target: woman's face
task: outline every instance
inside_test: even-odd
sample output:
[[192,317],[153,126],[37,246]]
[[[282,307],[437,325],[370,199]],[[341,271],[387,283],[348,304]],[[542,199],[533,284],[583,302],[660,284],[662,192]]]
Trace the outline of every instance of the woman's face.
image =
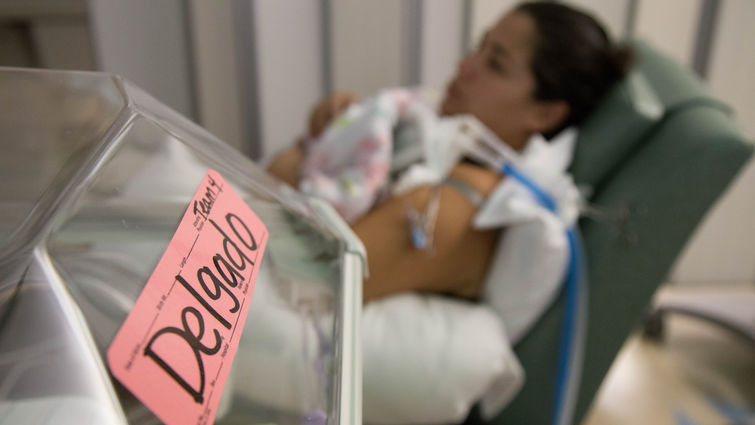
[[513,12],[506,15],[486,33],[478,48],[460,62],[455,76],[447,87],[446,94],[441,106],[440,115],[472,114],[501,138],[505,142],[516,149],[522,148],[533,133],[545,131],[541,126],[542,109],[533,97],[536,85],[530,65],[536,39],[535,24],[529,16],[523,13]]

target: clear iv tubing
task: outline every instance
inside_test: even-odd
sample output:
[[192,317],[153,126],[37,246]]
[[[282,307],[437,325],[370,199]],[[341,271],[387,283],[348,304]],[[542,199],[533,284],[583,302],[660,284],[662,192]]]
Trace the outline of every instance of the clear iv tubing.
[[[557,368],[557,377],[553,401],[552,424],[557,425],[571,424],[574,414],[581,375],[584,352],[587,304],[586,284],[580,239],[576,226],[566,229],[570,255],[565,278],[565,307],[559,344],[559,352]],[[556,201],[535,182],[520,171],[518,155],[512,148],[502,142],[486,128],[473,119],[461,126],[458,139],[464,151],[473,158],[493,168],[500,173],[517,181],[529,190],[535,197],[540,205],[557,215],[558,210]]]

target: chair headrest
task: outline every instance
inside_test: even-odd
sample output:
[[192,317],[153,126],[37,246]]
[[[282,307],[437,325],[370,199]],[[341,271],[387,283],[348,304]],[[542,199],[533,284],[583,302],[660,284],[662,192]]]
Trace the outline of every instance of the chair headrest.
[[703,82],[690,70],[643,41],[635,39],[628,41],[635,53],[635,66],[629,73],[606,97],[581,127],[573,162],[570,170],[578,184],[592,188],[598,186],[636,149],[647,139],[650,132],[664,121],[665,117],[679,110],[694,107],[705,107],[718,109],[726,113],[730,112],[728,106],[714,98]]
[[573,160],[570,170],[578,184],[590,187],[596,186],[609,174],[611,170],[622,162],[641,141],[662,117],[664,113],[664,106],[647,80],[641,72],[635,69],[611,91],[581,127]]

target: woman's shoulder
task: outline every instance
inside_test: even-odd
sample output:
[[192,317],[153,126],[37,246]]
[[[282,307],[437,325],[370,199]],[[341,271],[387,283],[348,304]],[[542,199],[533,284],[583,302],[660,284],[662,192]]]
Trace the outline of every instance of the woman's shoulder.
[[479,165],[467,162],[460,162],[451,169],[449,175],[454,178],[461,181],[479,193],[486,198],[495,189],[502,179],[501,175],[489,169]]

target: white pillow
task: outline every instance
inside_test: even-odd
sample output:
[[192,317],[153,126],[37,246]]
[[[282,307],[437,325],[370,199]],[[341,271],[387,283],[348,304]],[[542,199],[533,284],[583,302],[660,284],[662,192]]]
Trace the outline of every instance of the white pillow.
[[[473,405],[482,399],[483,411],[497,413],[522,386],[524,378],[523,370],[511,350],[501,321],[489,307],[439,296],[407,293],[372,302],[365,307],[362,320],[363,366],[363,419],[367,424],[417,424],[459,422],[464,419]],[[301,412],[313,407],[311,397],[316,392],[317,374],[312,361],[317,351],[317,337],[311,325],[306,325],[294,311],[265,307],[270,298],[262,272],[255,293],[258,303],[250,308],[246,330],[233,364],[233,384],[236,395],[257,403],[294,412]]]
[[538,203],[530,189],[514,178],[505,178],[492,193],[474,219],[474,225],[478,228],[506,227],[500,238],[485,280],[483,295],[483,300],[497,312],[505,325],[512,344],[516,344],[530,329],[556,297],[562,285],[569,256],[569,247],[565,229],[574,224],[578,216],[580,194],[566,170],[570,162],[576,140],[576,130],[567,129],[548,143],[538,135],[532,137],[520,158],[521,171],[555,199],[559,214],[553,214]]
[[490,308],[482,305],[438,296],[407,293],[372,302],[365,307],[362,320],[363,360],[363,417],[366,424],[416,424],[462,422],[472,406],[483,398],[483,411],[495,413],[501,410],[521,387],[524,380],[523,369],[511,350],[502,322]]
[[488,271],[483,292],[484,302],[493,308],[505,324],[512,344],[516,344],[528,332],[559,293],[569,257],[569,248],[564,226],[556,217],[543,211],[530,221],[516,224],[505,230],[497,245],[493,263]]

